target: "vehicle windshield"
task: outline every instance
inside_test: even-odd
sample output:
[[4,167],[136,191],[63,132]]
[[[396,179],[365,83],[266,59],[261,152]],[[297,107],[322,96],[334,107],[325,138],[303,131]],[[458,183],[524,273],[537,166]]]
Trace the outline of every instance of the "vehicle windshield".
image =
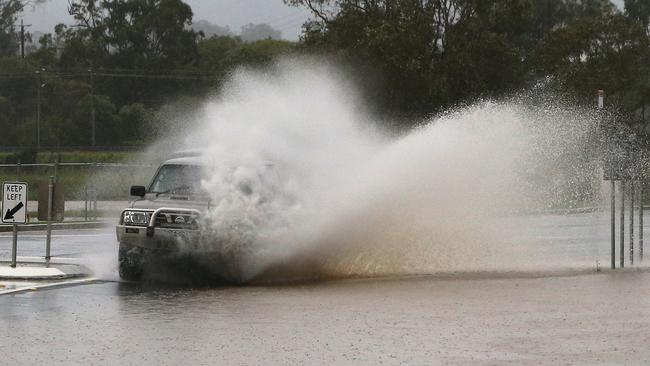
[[202,193],[201,185],[202,171],[201,166],[195,165],[163,165],[159,170],[152,183],[149,190],[150,193],[163,194],[167,193],[172,194],[197,194]]

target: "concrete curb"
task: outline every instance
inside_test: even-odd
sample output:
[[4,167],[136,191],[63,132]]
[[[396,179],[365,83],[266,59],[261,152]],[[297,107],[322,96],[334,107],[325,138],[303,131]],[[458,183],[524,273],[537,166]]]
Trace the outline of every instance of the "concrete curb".
[[[111,226],[111,223],[105,222],[92,221],[92,222],[59,223],[54,223],[51,225],[53,230],[80,229],[85,229],[102,228]],[[18,232],[27,231],[43,231],[47,229],[47,224],[34,224],[18,225]],[[2,225],[0,228],[0,232],[13,232],[13,225]]]
[[40,290],[41,289],[47,289],[73,286],[77,285],[94,283],[100,281],[96,278],[90,277],[91,278],[75,279],[64,281],[41,284],[31,284],[24,286],[14,288],[10,288],[3,290],[0,289],[0,295],[18,294],[20,293]]
[[41,262],[22,262],[17,264],[16,268],[10,267],[10,262],[3,260],[0,264],[0,280],[61,280],[66,279],[87,277],[91,275],[91,271],[84,266],[79,264],[59,263],[54,263],[47,267]]

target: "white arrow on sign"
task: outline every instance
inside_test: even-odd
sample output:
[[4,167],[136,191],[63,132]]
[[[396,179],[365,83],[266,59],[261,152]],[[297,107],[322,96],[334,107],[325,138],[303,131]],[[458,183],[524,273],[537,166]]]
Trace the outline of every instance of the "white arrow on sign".
[[27,217],[26,213],[28,185],[25,183],[3,183],[2,210],[0,216],[2,219],[2,223],[9,224],[25,224]]

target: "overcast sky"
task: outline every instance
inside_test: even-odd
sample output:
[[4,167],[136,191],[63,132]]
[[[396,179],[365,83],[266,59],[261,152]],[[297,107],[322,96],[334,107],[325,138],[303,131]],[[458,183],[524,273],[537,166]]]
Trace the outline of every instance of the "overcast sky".
[[[266,23],[277,29],[282,31],[283,38],[291,40],[297,40],[301,30],[301,26],[309,16],[309,12],[304,9],[291,7],[284,4],[282,0],[184,0],[192,7],[194,14],[194,21],[205,20],[223,26],[229,26],[234,33],[239,33],[241,26],[250,23]],[[30,31],[52,32],[55,25],[59,23],[71,24],[72,20],[67,11],[68,0],[50,0],[44,5],[38,6],[33,11],[28,8],[24,15],[25,24],[32,24]]]
[[[229,26],[234,33],[239,33],[241,26],[250,23],[266,23],[277,29],[282,31],[283,38],[291,40],[297,40],[301,30],[301,26],[309,17],[309,12],[302,8],[296,8],[285,5],[282,0],[184,0],[192,7],[194,14],[194,21],[205,20],[223,26]],[[44,5],[39,6],[32,11],[31,9],[26,10],[24,18],[26,24],[32,24],[30,31],[52,32],[55,25],[59,23],[71,24],[72,20],[67,11],[68,0],[50,0]],[[612,0],[619,8],[623,8],[623,0]]]

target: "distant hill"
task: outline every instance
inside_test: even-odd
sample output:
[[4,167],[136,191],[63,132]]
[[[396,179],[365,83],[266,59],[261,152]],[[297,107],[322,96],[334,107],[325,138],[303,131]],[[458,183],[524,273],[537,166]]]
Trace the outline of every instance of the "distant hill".
[[191,28],[196,31],[202,31],[207,39],[213,36],[235,36],[235,34],[231,32],[229,26],[222,26],[215,24],[205,20],[200,20],[193,23]]
[[207,39],[213,36],[226,36],[233,37],[238,36],[245,42],[254,42],[260,40],[269,39],[282,40],[282,32],[264,23],[256,24],[250,23],[244,26],[242,26],[239,34],[233,33],[228,26],[221,26],[205,20],[200,20],[193,23],[192,30],[204,32],[203,33]]

